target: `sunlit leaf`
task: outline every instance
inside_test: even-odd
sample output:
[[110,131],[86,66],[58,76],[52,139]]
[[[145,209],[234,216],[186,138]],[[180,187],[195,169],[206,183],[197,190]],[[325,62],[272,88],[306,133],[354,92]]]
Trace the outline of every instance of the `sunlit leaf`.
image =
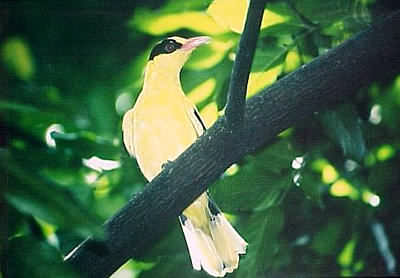
[[[327,160],[324,158],[320,158],[315,160],[314,160],[311,165],[312,170],[322,173],[323,169],[328,166],[330,165],[328,160]],[[335,176],[337,173],[335,169],[335,171]]]
[[293,71],[301,65],[301,62],[299,54],[295,51],[289,51],[286,56],[285,63],[284,71],[287,73]]
[[259,92],[260,92],[260,90],[275,82],[282,71],[283,69],[283,65],[278,65],[264,72],[253,72],[250,74],[248,84],[246,97],[248,98],[254,95]]
[[211,102],[200,111],[200,113],[207,127],[211,127],[218,117],[218,111],[217,106],[215,102]]
[[268,9],[267,9],[264,11],[263,18],[261,25],[261,29],[263,29],[272,26],[281,24],[289,20],[290,19],[286,16],[281,15],[272,11]]
[[191,56],[185,68],[190,68],[199,70],[200,69],[208,69],[214,66],[218,63],[220,63],[222,59],[226,56],[227,51],[228,51],[232,48],[236,41],[234,38],[224,41],[213,39],[210,44],[202,47],[195,51]]
[[[214,0],[207,10],[207,13],[211,15],[219,25],[231,30],[237,33],[242,33],[244,27],[248,6],[248,0]],[[270,10],[265,10],[263,15],[263,19],[261,25],[261,29],[269,27],[278,24],[282,23],[288,20],[288,17],[281,15]]]
[[246,0],[214,0],[210,6],[208,7],[207,12],[219,25],[226,29],[229,29],[237,33],[241,33],[242,32],[245,20],[247,9],[248,4]]
[[156,13],[150,10],[143,9],[137,10],[131,22],[132,25],[144,32],[154,35],[160,35],[172,32],[181,29],[188,29],[202,34],[215,35],[226,32],[226,29],[215,23],[215,22],[209,15],[204,12],[198,11],[188,11],[172,14]]
[[[290,35],[297,34],[301,31],[304,31],[307,27],[298,17],[291,7],[290,7],[286,1],[268,1],[266,5],[266,9],[263,16],[262,29],[260,33],[260,37],[270,36],[279,37],[285,35]],[[273,24],[268,24],[269,21]]]
[[392,147],[394,146],[388,145],[387,144],[382,146],[376,151],[376,158],[380,161],[384,161],[391,158],[395,155],[396,151],[395,148]]
[[323,182],[327,184],[328,184],[332,183],[338,179],[339,175],[337,171],[331,164],[326,164],[322,169],[321,177]]
[[35,67],[33,57],[29,46],[25,40],[19,37],[14,37],[6,40],[1,47],[2,60],[5,63],[9,70],[13,73],[19,78],[23,80],[30,80],[33,76],[35,72]]
[[355,248],[357,243],[357,241],[355,238],[347,242],[341,253],[339,254],[338,259],[338,263],[342,266],[347,267],[351,265],[353,261],[354,251]]
[[338,197],[349,197],[349,198],[354,200],[359,198],[359,191],[346,180],[344,179],[340,179],[331,185],[330,190],[331,195]]
[[226,100],[226,96],[228,88],[228,83],[232,69],[232,61],[226,57],[222,61],[212,68],[204,70],[184,70],[181,75],[182,77],[182,84],[184,91],[189,93],[197,87],[201,86],[205,82],[210,79],[216,79],[215,87],[211,95],[199,103],[195,103],[200,111],[202,109],[212,101],[216,101],[218,108],[218,110],[222,110],[225,105]]
[[208,98],[212,93],[214,90],[216,85],[216,81],[215,78],[211,78],[201,84],[188,93],[187,95],[192,102],[196,104],[201,102]]

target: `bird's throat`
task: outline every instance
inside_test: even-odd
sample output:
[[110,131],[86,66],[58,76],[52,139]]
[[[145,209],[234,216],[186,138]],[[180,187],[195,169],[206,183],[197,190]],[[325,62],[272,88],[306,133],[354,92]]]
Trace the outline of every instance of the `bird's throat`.
[[145,75],[145,79],[143,91],[147,94],[156,94],[168,92],[175,92],[180,93],[182,92],[180,78],[180,70],[172,68],[166,67],[159,67],[153,64],[149,64],[146,69]]

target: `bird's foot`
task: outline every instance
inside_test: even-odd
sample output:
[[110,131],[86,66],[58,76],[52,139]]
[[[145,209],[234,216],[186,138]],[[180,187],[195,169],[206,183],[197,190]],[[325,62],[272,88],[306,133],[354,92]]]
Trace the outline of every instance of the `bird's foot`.
[[172,161],[171,160],[167,160],[166,162],[162,164],[161,168],[164,169],[170,164],[171,164]]

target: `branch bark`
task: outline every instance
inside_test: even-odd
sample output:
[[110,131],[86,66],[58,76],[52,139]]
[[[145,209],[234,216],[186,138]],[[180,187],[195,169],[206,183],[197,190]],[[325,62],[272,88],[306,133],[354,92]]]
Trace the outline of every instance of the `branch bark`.
[[[168,164],[164,170],[123,208],[104,224],[105,239],[98,241],[89,239],[82,243],[67,261],[89,277],[108,277],[131,257],[137,257],[154,243],[165,230],[166,226],[177,217],[180,213],[233,163],[249,153],[273,140],[278,133],[304,120],[315,112],[342,101],[347,97],[354,95],[359,89],[387,74],[400,72],[400,28],[393,28],[400,25],[400,11],[381,22],[355,36],[336,48],[283,78],[247,101],[244,122],[240,130],[229,132],[224,118],[219,119],[214,125],[174,162]],[[242,142],[238,145],[233,145],[228,142]]]
[[249,4],[244,30],[241,36],[236,59],[233,68],[229,85],[227,104],[225,112],[225,116],[228,126],[232,129],[239,128],[239,126],[243,124],[245,109],[245,103],[248,80],[251,67],[256,47],[258,37],[263,16],[266,0],[251,0]]

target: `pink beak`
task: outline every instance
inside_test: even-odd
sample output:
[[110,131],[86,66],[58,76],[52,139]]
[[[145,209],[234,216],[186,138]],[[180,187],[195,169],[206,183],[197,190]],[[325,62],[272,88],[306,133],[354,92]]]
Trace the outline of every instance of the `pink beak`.
[[189,51],[194,49],[203,44],[210,42],[211,38],[207,36],[201,36],[197,37],[194,37],[189,39],[185,42],[181,48],[182,50]]

